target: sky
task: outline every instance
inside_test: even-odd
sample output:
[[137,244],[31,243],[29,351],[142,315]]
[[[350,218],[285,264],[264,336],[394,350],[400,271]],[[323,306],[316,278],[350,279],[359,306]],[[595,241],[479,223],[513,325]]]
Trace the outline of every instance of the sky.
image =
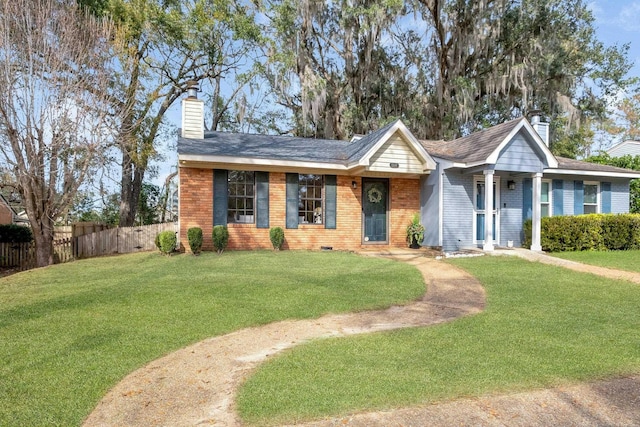
[[631,74],[635,76],[640,76],[640,0],[595,0],[588,3],[589,6],[593,13],[596,20],[596,27],[598,38],[607,45],[630,43],[629,59],[635,64]]
[[[640,77],[640,0],[594,0],[587,3],[594,15],[597,34],[598,38],[608,46],[629,43],[630,47],[628,58],[634,65],[629,75]],[[157,185],[162,186],[167,175],[176,169],[177,161],[177,154],[174,148],[167,150],[167,146],[175,147],[175,141],[166,141],[162,143],[166,159],[158,165],[159,169],[158,177],[152,181]],[[172,107],[168,115],[169,122],[177,129],[181,126],[181,103],[177,102]]]

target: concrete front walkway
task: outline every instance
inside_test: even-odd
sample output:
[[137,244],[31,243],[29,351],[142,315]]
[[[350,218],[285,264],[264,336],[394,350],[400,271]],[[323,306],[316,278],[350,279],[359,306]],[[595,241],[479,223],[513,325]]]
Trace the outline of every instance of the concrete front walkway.
[[408,253],[377,254],[415,265],[423,275],[427,289],[425,296],[420,300],[404,306],[396,306],[385,310],[336,315],[327,315],[317,319],[278,322],[259,327],[245,329],[203,341],[163,357],[132,373],[110,391],[85,421],[84,426],[192,426],[197,425],[238,426],[240,422],[234,410],[234,397],[238,387],[251,370],[276,353],[313,339],[343,336],[409,327],[430,325],[452,320],[458,317],[480,312],[485,306],[485,291],[477,280],[465,272],[453,266],[424,256],[418,251]]
[[609,278],[629,281],[640,285],[640,273],[613,269],[597,266],[585,264],[577,262],[554,257],[540,252],[534,252],[520,248],[502,251],[496,251],[495,254],[500,255],[514,255],[530,261],[554,265],[580,272],[585,272]]

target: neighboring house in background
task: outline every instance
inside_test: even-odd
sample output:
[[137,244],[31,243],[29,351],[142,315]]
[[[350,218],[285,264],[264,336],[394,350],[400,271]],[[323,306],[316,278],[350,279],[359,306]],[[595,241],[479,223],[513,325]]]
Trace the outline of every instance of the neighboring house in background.
[[279,226],[285,229],[285,247],[293,249],[318,249],[328,247],[344,250],[355,250],[370,247],[406,247],[406,228],[417,211],[426,230],[423,245],[441,247],[447,251],[478,246],[490,252],[496,246],[521,245],[523,221],[531,217],[533,225],[532,250],[540,250],[540,224],[542,216],[602,212],[623,213],[629,209],[629,180],[640,177],[640,172],[555,157],[548,148],[548,124],[532,118],[532,124],[521,118],[451,141],[418,141],[400,120],[362,137],[341,141],[203,131],[203,105],[193,92],[183,103],[183,127],[178,141],[180,241],[185,242],[188,227],[202,227],[205,238],[204,248],[212,249],[211,232],[214,225],[228,225],[230,249],[270,248],[269,228]]
[[630,155],[633,157],[640,155],[640,141],[630,140],[626,140],[606,150],[607,154],[612,157],[621,157],[626,155]]
[[15,220],[17,215],[16,213],[4,196],[0,194],[0,224],[4,225],[5,224],[11,224],[15,223]]

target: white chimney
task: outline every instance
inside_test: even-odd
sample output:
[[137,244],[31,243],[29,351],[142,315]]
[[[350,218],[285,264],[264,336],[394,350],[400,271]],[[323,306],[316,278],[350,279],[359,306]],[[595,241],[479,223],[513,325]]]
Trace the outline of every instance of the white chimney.
[[182,100],[182,138],[204,139],[204,101],[197,99],[198,86],[196,81],[189,81],[187,84],[187,98]]
[[549,147],[549,123],[543,122],[541,121],[540,110],[533,110],[529,112],[530,116],[530,122],[532,126],[541,138],[547,147]]

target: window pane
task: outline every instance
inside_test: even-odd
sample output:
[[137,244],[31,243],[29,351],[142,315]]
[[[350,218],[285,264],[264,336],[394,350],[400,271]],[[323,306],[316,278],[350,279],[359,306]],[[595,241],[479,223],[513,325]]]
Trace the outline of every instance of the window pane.
[[587,204],[596,204],[597,202],[597,185],[593,184],[585,184],[584,187],[584,203]]
[[478,182],[477,184],[476,182],[476,189],[477,193],[476,198],[476,209],[480,210],[484,210],[485,205],[484,198],[484,189],[485,187],[484,183],[482,183]]
[[584,213],[586,214],[597,213],[597,205],[584,205]]
[[483,214],[478,214],[476,217],[476,241],[480,241],[484,240],[484,219],[485,215]]
[[549,201],[549,183],[547,182],[542,182],[541,191],[541,202],[544,203],[548,203]]
[[323,204],[322,196],[323,176],[311,174],[304,175],[300,174],[299,177],[299,222],[306,223],[323,224]]
[[254,219],[253,213],[254,179],[254,172],[250,171],[229,171],[228,176],[228,186],[229,190],[228,207],[228,222],[253,223]]
[[541,217],[546,217],[550,216],[549,209],[549,204],[541,204]]

